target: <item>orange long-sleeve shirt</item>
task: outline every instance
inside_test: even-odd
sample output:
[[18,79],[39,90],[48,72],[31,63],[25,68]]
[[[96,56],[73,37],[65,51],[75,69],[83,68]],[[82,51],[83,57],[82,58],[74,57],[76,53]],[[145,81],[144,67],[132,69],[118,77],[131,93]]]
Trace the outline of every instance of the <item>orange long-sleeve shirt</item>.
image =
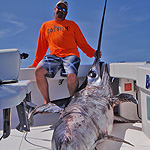
[[80,53],[79,55],[78,46],[87,56],[92,57],[95,51],[87,42],[82,33],[80,29],[77,24],[73,21],[67,20],[66,19],[63,21],[50,21],[43,23],[40,30],[39,37],[37,45],[37,49],[35,57],[35,60],[34,60],[32,65],[36,67],[38,64],[44,57],[49,47],[50,51],[50,55],[55,55],[59,57],[65,57],[71,55],[75,55],[79,57],[80,59]]

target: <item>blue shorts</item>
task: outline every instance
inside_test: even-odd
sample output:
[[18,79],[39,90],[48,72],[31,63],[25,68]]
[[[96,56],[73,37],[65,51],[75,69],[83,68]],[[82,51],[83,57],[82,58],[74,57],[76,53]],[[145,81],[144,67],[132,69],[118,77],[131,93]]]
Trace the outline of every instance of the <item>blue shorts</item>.
[[55,55],[46,55],[43,60],[38,64],[42,66],[50,73],[45,74],[47,75],[46,76],[53,78],[60,69],[61,69],[61,76],[67,76],[67,74],[73,73],[77,75],[78,73],[78,69],[80,64],[80,60],[77,56],[73,55],[71,55],[66,57],[60,58],[62,57],[58,57]]

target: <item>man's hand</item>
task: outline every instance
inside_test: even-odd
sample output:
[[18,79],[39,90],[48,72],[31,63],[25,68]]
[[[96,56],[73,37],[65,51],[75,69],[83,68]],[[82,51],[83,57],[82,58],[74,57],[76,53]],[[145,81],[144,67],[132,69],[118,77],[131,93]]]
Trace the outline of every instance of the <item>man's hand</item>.
[[29,68],[36,68],[32,65],[28,66],[30,67],[26,67]]
[[[96,50],[94,53],[94,57],[96,57]],[[101,50],[100,53],[100,59],[102,55],[102,54]]]

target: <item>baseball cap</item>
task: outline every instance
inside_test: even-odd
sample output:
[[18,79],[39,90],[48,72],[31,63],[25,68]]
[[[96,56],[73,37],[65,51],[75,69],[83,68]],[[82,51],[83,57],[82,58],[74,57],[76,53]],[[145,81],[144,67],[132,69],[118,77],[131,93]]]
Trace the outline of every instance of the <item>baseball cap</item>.
[[68,3],[66,1],[62,0],[61,0],[57,2],[56,6],[57,6],[62,3],[63,3],[66,7],[68,11]]

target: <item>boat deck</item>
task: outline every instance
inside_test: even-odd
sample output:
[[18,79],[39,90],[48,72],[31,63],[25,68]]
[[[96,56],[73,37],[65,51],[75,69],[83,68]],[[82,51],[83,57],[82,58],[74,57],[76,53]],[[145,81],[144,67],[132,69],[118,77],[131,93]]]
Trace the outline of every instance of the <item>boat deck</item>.
[[[33,118],[35,119],[34,125],[29,133],[22,133],[18,131],[14,128],[18,125],[18,116],[16,112],[16,107],[12,108],[11,125],[11,129],[12,127],[11,133],[9,137],[0,141],[0,150],[12,150],[10,149],[17,150],[52,150],[51,147],[51,142],[53,131],[53,129],[49,127],[55,124],[58,119],[59,115],[57,114],[53,114],[37,115]],[[115,136],[125,140],[133,144],[135,146],[133,147],[124,143],[109,141],[108,140],[98,145],[97,148],[99,150],[150,150],[150,139],[146,137],[143,131],[142,130],[142,124],[140,123],[131,124],[133,123],[124,124],[121,124],[117,123],[119,124],[114,124],[114,127],[112,133]],[[34,74],[34,70],[32,69],[24,69],[20,71],[20,76],[19,80],[31,80],[33,84],[32,97],[32,101],[39,106],[43,104],[42,97],[37,87],[35,80]],[[64,89],[66,89],[63,87],[68,87],[64,84],[66,83],[64,80],[63,85],[59,86],[58,82],[60,78],[56,80],[48,79],[51,80],[52,86],[57,86],[53,89],[59,89],[54,91],[60,91],[59,88]],[[3,129],[2,120],[3,115],[2,112],[2,108],[0,111],[0,135],[2,135],[2,127]],[[116,75],[117,70],[115,69],[114,75],[112,74],[113,77],[118,77],[123,78],[125,77]],[[52,95],[55,94],[51,99],[53,99],[53,97],[57,97],[58,93],[57,92],[53,92],[53,90],[49,90],[52,91]],[[134,74],[129,71],[127,71],[134,75],[136,75],[136,70]],[[141,101],[146,101],[145,97],[141,99],[143,100]],[[149,126],[147,126],[147,130],[145,131],[149,131]],[[126,75],[127,79],[129,78],[130,79],[130,77]],[[129,114],[128,111],[125,111],[125,113]],[[137,78],[134,76],[131,79]],[[149,122],[148,118],[146,123],[148,122],[149,124]],[[61,94],[64,94],[66,96],[65,92]],[[126,105],[127,109],[129,105]],[[144,113],[145,116],[148,113]],[[135,70],[131,67],[133,69],[130,69],[134,71]],[[82,71],[85,69],[81,69]],[[125,70],[124,68],[125,72],[128,72]],[[122,71],[120,71],[122,75]],[[86,65],[85,68],[87,69]]]
[[[39,115],[35,116],[35,126],[31,127],[31,131],[27,133],[21,133],[14,129],[11,130],[11,134],[8,138],[0,140],[0,149],[3,150],[8,150],[12,149],[17,150],[51,150],[51,142],[53,131],[54,130],[50,127],[53,125],[50,125],[51,123],[50,119],[47,118],[52,117],[48,115],[50,115],[51,114],[49,114],[43,115]],[[136,150],[149,150],[150,148],[150,139],[148,139],[142,131],[142,124],[140,123],[134,123],[136,124],[128,123],[123,124],[117,123],[119,124],[114,124],[114,128],[112,134],[113,135],[119,137],[127,141],[128,141],[134,145],[134,147],[131,146],[126,144],[112,141],[106,141],[97,146],[98,150],[102,149],[105,150],[131,150],[129,149]],[[53,116],[55,119],[60,116],[56,115]],[[45,121],[44,122],[41,120],[47,120],[47,122]],[[0,134],[2,134],[2,131],[0,131]],[[40,119],[40,122],[37,121]]]

